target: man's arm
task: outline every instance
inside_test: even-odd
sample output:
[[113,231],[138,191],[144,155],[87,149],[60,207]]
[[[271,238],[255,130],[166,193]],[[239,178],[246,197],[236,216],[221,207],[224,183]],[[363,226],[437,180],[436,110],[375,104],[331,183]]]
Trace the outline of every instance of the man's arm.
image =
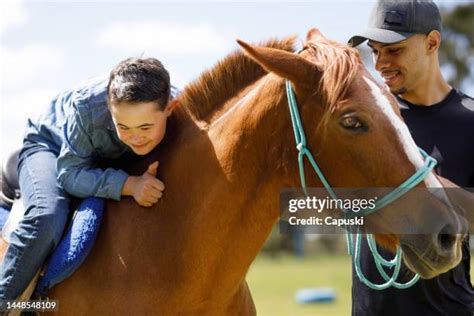
[[108,168],[104,170],[94,166],[93,158],[95,150],[90,140],[90,136],[92,132],[90,124],[92,118],[81,116],[77,109],[67,116],[66,123],[63,127],[63,142],[60,154],[57,161],[58,181],[65,191],[74,196],[81,197],[94,196],[113,199],[120,200],[123,186],[129,175],[125,171]]
[[459,187],[455,184],[448,180],[440,176],[437,177],[441,182],[446,191],[451,202],[455,205],[456,209],[460,210],[464,214],[460,214],[465,217],[468,222],[470,232],[474,232],[474,193],[468,191],[463,188]]

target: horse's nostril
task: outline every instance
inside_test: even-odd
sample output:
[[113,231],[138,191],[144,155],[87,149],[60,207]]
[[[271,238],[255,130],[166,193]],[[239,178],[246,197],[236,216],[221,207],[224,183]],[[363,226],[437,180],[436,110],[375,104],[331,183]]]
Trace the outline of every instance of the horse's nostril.
[[452,248],[456,241],[456,235],[444,233],[443,234],[442,232],[438,234],[438,244],[442,252],[443,251],[448,251],[452,250]]

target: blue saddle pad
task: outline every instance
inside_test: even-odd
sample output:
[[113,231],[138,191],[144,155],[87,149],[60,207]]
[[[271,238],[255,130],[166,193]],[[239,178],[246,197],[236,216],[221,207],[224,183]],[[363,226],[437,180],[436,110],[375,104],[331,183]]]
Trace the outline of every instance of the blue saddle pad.
[[46,296],[49,289],[61,282],[72,274],[83,262],[92,248],[98,233],[103,214],[104,206],[104,199],[94,197],[90,197],[83,200],[75,214],[63,238],[49,259],[45,273],[40,277],[35,290],[35,294],[42,296]]

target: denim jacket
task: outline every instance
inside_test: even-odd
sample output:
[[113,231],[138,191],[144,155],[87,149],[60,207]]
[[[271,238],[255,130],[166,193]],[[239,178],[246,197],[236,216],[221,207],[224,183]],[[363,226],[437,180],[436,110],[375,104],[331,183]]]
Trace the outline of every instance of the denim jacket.
[[127,172],[110,168],[101,169],[96,166],[97,160],[101,158],[112,159],[117,158],[132,150],[119,140],[107,104],[107,80],[102,78],[92,80],[75,89],[64,92],[55,97],[49,105],[48,110],[37,118],[28,120],[23,149],[33,147],[33,151],[46,149],[58,154],[57,167],[59,184],[65,191],[74,196],[79,197],[93,196],[120,200],[122,188],[128,176]]

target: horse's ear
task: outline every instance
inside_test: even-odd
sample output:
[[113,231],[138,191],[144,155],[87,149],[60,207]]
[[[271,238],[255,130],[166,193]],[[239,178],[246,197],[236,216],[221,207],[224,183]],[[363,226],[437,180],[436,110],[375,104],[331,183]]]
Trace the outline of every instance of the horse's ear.
[[255,46],[237,39],[238,44],[242,47],[246,54],[268,71],[276,74],[281,77],[288,79],[294,83],[298,83],[304,86],[308,86],[315,87],[315,85],[321,76],[321,72],[316,65],[296,54],[281,50],[272,48]]
[[317,41],[319,37],[320,38],[326,39],[326,37],[321,33],[319,29],[315,28],[313,28],[309,30],[306,37],[306,41],[308,42],[313,41]]

